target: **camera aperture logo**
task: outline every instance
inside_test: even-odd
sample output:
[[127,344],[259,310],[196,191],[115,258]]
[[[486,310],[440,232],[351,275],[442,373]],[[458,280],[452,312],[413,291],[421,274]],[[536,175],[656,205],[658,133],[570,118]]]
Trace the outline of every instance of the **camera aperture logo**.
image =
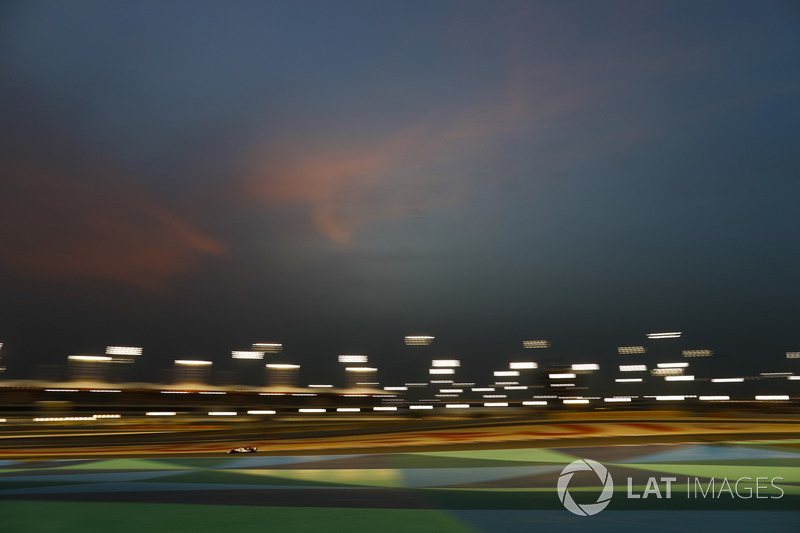
[[[614,483],[611,475],[606,466],[590,459],[578,459],[565,467],[560,474],[557,484],[557,491],[560,501],[568,511],[579,516],[592,516],[599,513],[609,505],[614,493]],[[777,476],[765,477],[751,475],[729,480],[727,477],[722,479],[710,478],[687,477],[685,481],[686,491],[685,496],[686,500],[702,501],[707,500],[713,505],[713,500],[731,499],[781,499],[786,491],[777,483],[785,478]],[[649,497],[659,499],[670,499],[681,494],[680,490],[673,490],[673,484],[680,488],[682,482],[676,477],[657,477],[649,476],[646,483],[640,483],[639,488],[635,488],[633,478],[627,477],[627,500],[643,500]],[[602,486],[602,490],[595,503],[579,504],[574,500],[569,491],[570,482],[576,472],[594,472]]]
[[[559,498],[565,508],[574,514],[581,516],[591,516],[596,514],[603,510],[610,502],[613,495],[614,487],[612,478],[606,467],[595,461],[588,459],[581,459],[573,462],[566,466],[562,471],[558,480],[557,489]],[[603,489],[595,504],[579,504],[574,501],[568,490],[569,484],[574,474],[579,471],[594,471],[602,485]]]

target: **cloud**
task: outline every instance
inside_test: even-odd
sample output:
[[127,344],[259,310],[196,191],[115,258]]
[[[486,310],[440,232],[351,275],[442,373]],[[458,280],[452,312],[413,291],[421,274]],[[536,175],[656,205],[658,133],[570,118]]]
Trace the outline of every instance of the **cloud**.
[[[593,95],[585,90],[574,90],[549,93],[551,87],[538,87],[529,79],[516,74],[497,90],[494,97],[474,104],[410,118],[405,126],[394,129],[385,128],[382,133],[367,139],[358,139],[358,132],[348,132],[349,140],[342,140],[343,135],[330,134],[319,140],[313,138],[268,140],[257,149],[246,166],[243,191],[248,200],[269,205],[299,205],[308,207],[315,228],[334,243],[349,244],[356,233],[382,221],[410,216],[432,209],[468,202],[478,194],[482,181],[494,174],[486,165],[502,167],[507,158],[503,141],[523,132],[531,134],[525,142],[531,147],[564,128],[559,121],[587,105]],[[332,126],[321,124],[317,130],[326,132]]]
[[153,195],[99,164],[87,164],[85,159],[78,162],[74,154],[68,158],[23,151],[14,153],[5,146],[0,173],[5,177],[0,196],[0,266],[19,277],[36,280],[66,282],[90,278],[113,281],[148,289],[160,289],[170,280],[188,271],[197,256],[220,254],[223,248],[220,242],[205,234],[171,211]]
[[[420,112],[399,118],[390,110],[371,121],[371,135],[343,125],[349,123],[346,115],[338,125],[319,121],[308,136],[263,140],[246,165],[244,190],[249,200],[270,205],[300,205],[308,208],[316,228],[334,243],[347,244],[359,232],[379,222],[407,216],[459,202],[478,201],[495,179],[511,168],[519,175],[508,177],[526,181],[533,187],[549,175],[567,175],[571,169],[627,152],[657,136],[665,121],[682,102],[670,100],[662,85],[674,76],[687,76],[709,60],[707,51],[695,42],[663,48],[659,45],[667,39],[658,23],[659,9],[632,10],[623,22],[605,12],[613,31],[586,34],[593,22],[561,9],[533,9],[523,3],[486,23],[475,15],[459,17],[441,37],[454,55],[448,65],[461,65],[440,78],[445,87],[455,88],[452,101],[434,108],[423,94],[415,94]],[[431,75],[430,87],[436,86],[436,72],[418,71],[419,76]],[[371,84],[353,80],[354,91]],[[359,113],[345,104],[342,113]],[[629,22],[634,20],[646,23],[642,28]],[[395,94],[387,89],[387,103]],[[432,101],[442,103],[434,94]]]

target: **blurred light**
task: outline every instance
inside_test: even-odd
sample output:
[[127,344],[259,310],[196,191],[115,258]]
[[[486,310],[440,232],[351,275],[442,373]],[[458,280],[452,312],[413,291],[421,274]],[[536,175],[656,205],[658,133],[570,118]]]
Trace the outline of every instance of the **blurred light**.
[[485,398],[495,398],[499,399],[500,398],[507,398],[507,395],[503,394],[483,394],[482,397]]
[[175,390],[163,390],[159,393],[166,394],[189,394],[189,391]]
[[68,356],[68,360],[81,361],[108,362],[113,360],[113,358],[108,356],[79,355],[72,355]]
[[572,387],[577,386],[573,383],[554,383],[550,385],[553,387]]
[[583,364],[572,364],[571,369],[574,371],[595,371],[600,369],[599,365],[594,363],[587,363]]
[[471,390],[474,392],[494,392],[496,388],[490,387],[480,387],[478,388],[472,388]]
[[440,389],[439,393],[463,393],[463,389]]
[[511,385],[507,386],[504,386],[504,390],[527,390],[528,386],[518,385]]
[[452,385],[454,381],[450,380],[432,380],[431,379],[430,384],[448,384]]
[[730,400],[730,396],[724,395],[716,396],[710,395],[712,396],[701,396],[703,395],[699,396],[699,400],[704,401],[726,401]]
[[175,416],[177,412],[156,411],[152,411],[154,412],[145,412],[146,416]]
[[590,400],[586,399],[565,399],[561,401],[564,404],[588,404]]
[[454,374],[456,371],[452,368],[433,368],[429,369],[429,374]]
[[435,337],[426,335],[408,335],[410,336],[405,336],[404,340],[405,344],[410,346],[427,345],[431,344]]
[[337,412],[359,412],[362,410],[359,408],[353,408],[341,407],[336,409]]
[[266,368],[275,369],[296,369],[300,368],[300,365],[292,364],[270,363],[269,363],[265,365]]
[[493,375],[496,377],[514,377],[519,376],[519,371],[515,370],[510,370],[506,371],[494,371]]
[[95,393],[121,393],[122,391],[118,389],[92,389],[88,392]]
[[426,382],[416,382],[412,383],[406,383],[405,385],[408,387],[424,387],[428,386],[428,383]]
[[619,378],[615,379],[615,382],[622,383],[626,383],[641,382],[644,380],[641,378]]
[[665,396],[657,396],[654,398],[658,401],[682,401],[686,398],[682,395],[667,395]]
[[254,359],[261,360],[264,356],[264,352],[252,351],[232,351],[231,353],[233,359],[249,359],[253,360]]
[[267,353],[279,353],[282,349],[282,343],[255,343],[251,345],[251,350]]
[[623,372],[646,371],[647,371],[647,366],[645,365],[619,365],[619,370]]
[[251,410],[247,411],[247,414],[252,415],[265,415],[276,414],[276,411],[272,410]]
[[682,332],[665,332],[661,333],[650,333],[646,335],[650,339],[658,339],[677,338],[681,336]]
[[318,395],[315,393],[291,393],[291,396],[300,397],[313,397]]
[[522,405],[533,406],[533,405],[542,406],[547,405],[547,401],[539,400],[533,400],[531,401],[524,401],[523,400]]
[[460,367],[460,360],[450,359],[442,359],[438,360],[432,360],[432,367]]
[[684,357],[708,357],[713,355],[713,351],[706,349],[695,349],[693,350],[685,350],[681,352]]
[[389,387],[384,387],[384,390],[389,391],[407,391],[409,387],[405,386],[387,386]]
[[429,410],[433,409],[433,405],[411,405],[410,404],[409,409],[418,410]]
[[193,366],[203,366],[212,365],[212,361],[196,360],[174,360],[174,364],[178,365]]
[[79,392],[79,390],[77,389],[45,389],[45,392]]
[[784,377],[791,376],[793,372],[761,372],[760,375],[764,377]]
[[510,362],[509,368],[513,370],[530,369],[534,369],[538,368],[537,362]]
[[344,369],[348,372],[365,373],[376,372],[378,368],[372,367],[347,367]]
[[789,380],[800,380],[800,376],[794,375],[786,377]]
[[673,376],[665,376],[665,381],[694,381],[695,377],[692,375],[677,375]]
[[327,409],[321,408],[301,408],[297,410],[299,411],[297,412],[304,413],[325,413]]
[[373,411],[396,411],[398,407],[392,406],[375,406],[377,407],[373,407]]
[[745,381],[743,377],[735,377],[733,378],[713,378],[712,377],[711,382],[716,383],[724,383],[741,382]]
[[237,416],[237,412],[233,411],[212,411],[207,413],[210,416]]
[[94,414],[91,418],[98,419],[117,419],[121,418],[121,414]]
[[761,401],[785,401],[790,399],[788,395],[756,395],[754,399]]
[[435,394],[435,397],[440,398],[456,398],[460,395],[457,394],[445,393],[439,393]]
[[523,347],[533,349],[543,348],[547,348],[551,345],[549,340],[543,339],[533,339],[529,340],[523,340]]
[[445,407],[448,408],[468,408],[471,406],[468,404],[446,404]]
[[368,357],[364,355],[338,355],[338,362],[343,363],[365,363],[368,361]]
[[499,381],[497,382],[496,382],[492,385],[498,386],[517,385],[520,383],[517,381],[505,381],[501,382]]
[[786,352],[786,358],[799,359],[800,359],[800,352]]
[[508,407],[508,403],[506,402],[487,402],[483,403],[484,407]]
[[681,368],[685,368],[689,366],[689,363],[685,362],[677,362],[675,363],[659,363],[658,362],[657,367],[662,369]]
[[51,422],[74,421],[92,421],[96,420],[92,417],[49,417],[47,418],[34,418],[33,421],[36,422]]
[[572,373],[553,373],[549,374],[549,379],[572,379],[576,377],[576,374]]
[[622,346],[618,347],[618,353],[622,355],[635,354],[642,354],[646,352],[646,347],[639,345],[634,346]]
[[204,395],[226,395],[227,393],[223,391],[200,391],[199,394]]
[[333,386],[334,385],[326,384],[311,384],[307,386],[310,388],[332,388]]
[[119,346],[106,346],[106,355],[116,355],[137,356],[142,355],[143,348],[139,347]]
[[607,397],[603,399],[606,402],[630,402],[633,400],[629,397]]
[[683,373],[683,368],[657,368],[650,371],[651,375],[658,376],[675,375],[679,375]]

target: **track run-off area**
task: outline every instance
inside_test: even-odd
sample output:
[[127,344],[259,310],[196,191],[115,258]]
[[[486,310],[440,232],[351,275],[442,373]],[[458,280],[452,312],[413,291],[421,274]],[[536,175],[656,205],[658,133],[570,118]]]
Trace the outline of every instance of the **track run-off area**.
[[[78,427],[5,432],[0,440],[0,532],[147,531],[413,532],[632,531],[681,531],[698,528],[708,531],[797,531],[800,515],[800,424],[790,419],[730,420],[667,417],[655,420],[568,420],[550,421],[500,420],[396,421],[392,423],[344,423],[335,428],[310,422],[277,424],[263,431],[256,427],[140,427],[120,425],[93,430]],[[591,517],[575,514],[564,507],[565,491],[577,506],[589,510],[602,496],[608,503]],[[577,461],[579,465],[595,462],[608,473],[604,483],[589,467],[570,476],[565,468]],[[242,445],[258,445],[259,453],[243,455],[226,454],[228,449]]]

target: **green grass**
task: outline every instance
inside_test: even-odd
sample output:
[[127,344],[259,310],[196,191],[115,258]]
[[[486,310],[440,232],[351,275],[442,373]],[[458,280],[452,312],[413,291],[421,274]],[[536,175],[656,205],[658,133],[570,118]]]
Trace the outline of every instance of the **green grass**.
[[446,512],[431,510],[351,509],[299,507],[214,506],[178,504],[106,503],[9,501],[0,501],[0,531],[18,533],[109,533],[168,533],[222,531],[229,533],[273,531],[284,533],[303,533],[307,532],[388,533],[475,533],[473,529]]

